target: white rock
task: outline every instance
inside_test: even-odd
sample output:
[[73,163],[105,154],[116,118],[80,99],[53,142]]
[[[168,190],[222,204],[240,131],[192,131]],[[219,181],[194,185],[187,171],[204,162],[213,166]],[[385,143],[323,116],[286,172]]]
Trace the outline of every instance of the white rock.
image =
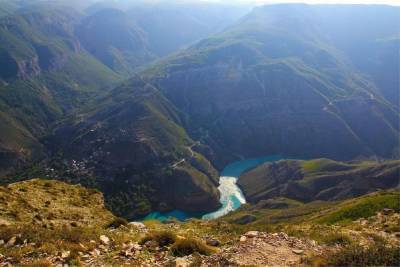
[[259,232],[257,231],[250,231],[246,233],[245,232],[245,236],[251,238],[257,237],[259,234]]
[[101,235],[100,238],[101,243],[105,245],[108,245],[110,243],[110,239],[106,236],[105,235]]
[[138,229],[146,229],[146,227],[143,223],[139,222],[129,222],[128,225],[131,226],[132,226]]
[[175,263],[176,267],[188,267],[189,265],[188,261],[184,258],[176,258]]
[[303,250],[297,249],[293,249],[292,252],[298,255],[302,255],[304,252]]
[[8,247],[13,246],[16,242],[17,238],[18,237],[14,236],[9,240],[8,241],[6,245]]
[[62,251],[60,255],[62,259],[63,258],[64,259],[69,257],[70,255],[70,251]]
[[241,236],[240,238],[240,242],[245,242],[247,239],[247,237],[245,236]]

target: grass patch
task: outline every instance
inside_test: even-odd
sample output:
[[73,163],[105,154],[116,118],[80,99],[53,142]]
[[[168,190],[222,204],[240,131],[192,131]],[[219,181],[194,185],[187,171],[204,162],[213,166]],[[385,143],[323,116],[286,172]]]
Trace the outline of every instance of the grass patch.
[[400,266],[400,250],[395,247],[388,247],[385,243],[379,242],[373,246],[366,248],[359,245],[353,245],[345,247],[337,252],[332,253],[326,257],[326,266]]
[[356,220],[360,218],[367,218],[372,216],[385,208],[389,208],[394,210],[399,213],[400,209],[400,191],[390,192],[380,193],[348,201],[344,203],[343,207],[338,210],[331,213],[319,219],[317,222],[322,223],[330,224],[341,223],[347,223]]
[[210,255],[214,253],[215,249],[207,245],[202,241],[197,239],[191,238],[187,238],[189,239],[182,239],[177,241],[171,248],[171,253],[175,256],[180,257],[190,255],[194,253],[198,253],[204,255]]
[[107,226],[107,228],[115,228],[115,229],[121,226],[126,226],[128,223],[129,222],[125,219],[121,217],[117,217],[113,219]]
[[149,241],[155,241],[159,244],[158,245],[162,247],[170,245],[175,243],[177,239],[176,235],[173,232],[169,231],[155,231],[157,232],[152,232],[147,234],[144,238],[141,239],[139,243],[142,245]]

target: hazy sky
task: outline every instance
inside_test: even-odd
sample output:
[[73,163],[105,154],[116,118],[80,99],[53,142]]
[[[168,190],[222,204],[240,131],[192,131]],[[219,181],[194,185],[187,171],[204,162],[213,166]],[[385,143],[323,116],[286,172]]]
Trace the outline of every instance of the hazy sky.
[[347,4],[383,4],[396,5],[400,5],[400,0],[207,0],[209,1],[230,2],[249,2],[262,4],[269,3],[288,3],[286,2],[292,3],[296,2],[314,4],[334,4],[338,3]]

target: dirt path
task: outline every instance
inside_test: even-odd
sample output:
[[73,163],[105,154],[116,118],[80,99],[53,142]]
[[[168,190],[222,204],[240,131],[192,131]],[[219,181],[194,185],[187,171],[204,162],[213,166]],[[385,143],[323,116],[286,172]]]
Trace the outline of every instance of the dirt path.
[[216,254],[208,258],[203,262],[203,266],[286,266],[297,266],[301,265],[304,257],[309,254],[319,254],[323,251],[322,247],[318,246],[315,242],[307,240],[302,240],[288,236],[284,233],[272,234],[254,232],[252,235],[242,236],[240,241],[235,245]]

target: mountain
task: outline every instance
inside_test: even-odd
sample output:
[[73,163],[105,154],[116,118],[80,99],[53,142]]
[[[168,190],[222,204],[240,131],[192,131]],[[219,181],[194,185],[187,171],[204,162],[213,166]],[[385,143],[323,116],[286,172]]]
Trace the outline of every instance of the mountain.
[[60,169],[59,162],[66,159],[75,163],[71,164],[64,164],[61,179],[70,178],[75,166],[81,166],[76,173],[78,180],[72,181],[85,184],[86,176],[93,177],[97,185],[105,194],[107,202],[118,215],[122,215],[129,218],[148,213],[152,210],[170,210],[175,208],[193,212],[209,212],[219,207],[219,194],[216,189],[217,181],[217,172],[209,161],[202,155],[194,151],[196,144],[187,134],[182,125],[181,113],[156,89],[140,80],[121,86],[105,97],[91,109],[61,124],[55,131],[54,136],[47,142],[58,145],[53,150],[64,155],[61,159],[50,164],[50,168]]
[[136,25],[135,21],[124,12],[116,9],[102,9],[92,15],[85,17],[77,27],[76,33],[83,46],[94,56],[107,66],[117,72],[128,74],[135,68],[155,59],[155,57],[149,48],[148,41],[145,33],[141,28]]
[[[164,33],[167,28],[157,29],[150,27],[141,28],[144,17],[115,8],[105,7],[94,10],[86,7],[93,6],[89,1],[20,1],[11,1],[5,0],[0,2],[0,59],[4,64],[0,64],[0,174],[9,173],[46,157],[47,149],[42,140],[50,133],[54,124],[83,106],[89,101],[106,93],[124,79],[129,78],[138,67],[146,65],[161,55],[154,47],[160,43],[149,35]],[[168,52],[172,52],[184,45],[203,37],[208,31],[196,32],[197,27],[187,24],[188,17],[183,11],[172,15],[176,19],[180,19],[181,25],[174,24],[169,36],[176,42],[168,48]],[[189,27],[194,31],[189,38],[176,38],[184,27]],[[148,18],[148,23],[156,19],[157,23],[170,22],[170,15],[161,18],[152,16]],[[214,4],[204,5],[204,18],[214,11]],[[230,16],[213,23],[234,19]],[[216,30],[210,26],[208,30]]]
[[251,203],[255,204],[257,203],[269,205],[267,200],[282,197],[303,202],[308,202],[318,200],[338,200],[355,197],[379,190],[381,190],[398,187],[400,182],[400,161],[389,161],[381,163],[375,162],[339,162],[326,159],[313,159],[315,160],[302,161],[294,160],[263,164],[241,175],[238,183],[242,189],[247,200]]
[[[54,154],[65,155],[67,160],[77,160],[88,168],[98,188],[103,188],[107,202],[117,214],[130,217],[151,210],[171,210],[176,208],[191,212],[211,210],[218,206],[218,195],[216,191],[217,171],[236,159],[278,154],[298,158],[326,157],[336,159],[351,159],[363,157],[397,158],[399,149],[399,109],[384,97],[378,86],[356,67],[343,51],[330,40],[329,33],[320,23],[318,13],[324,6],[290,5],[272,5],[258,8],[229,29],[204,40],[181,52],[156,62],[104,97],[93,102],[83,111],[71,119],[64,121],[55,131],[49,142],[53,148]],[[182,181],[181,175],[182,170],[188,185],[180,187]],[[189,198],[192,189],[198,197]],[[72,167],[62,163],[63,171]],[[392,32],[398,31],[394,20]],[[123,203],[129,203],[134,200],[127,209]],[[348,6],[339,6],[345,11]],[[362,11],[365,6],[358,6]]]
[[0,67],[0,95],[1,133],[0,137],[1,165],[7,169],[16,165],[40,158],[44,151],[40,139],[47,134],[51,124],[64,115],[103,90],[111,87],[120,80],[119,76],[82,49],[80,43],[75,37],[73,33],[74,22],[80,19],[80,14],[71,9],[67,9],[38,7],[16,13],[0,19],[0,57],[3,63]]
[[[320,24],[318,13],[323,8],[303,5],[274,5],[256,9],[239,23],[223,33],[202,41],[179,55],[166,60],[143,74],[146,80],[161,90],[179,109],[188,114],[188,127],[194,138],[211,146],[221,159],[236,155],[244,157],[262,156],[268,154],[280,154],[298,157],[315,157],[324,156],[332,158],[350,159],[361,155],[387,157],[398,156],[398,146],[399,130],[398,126],[399,112],[397,107],[393,105],[380,93],[380,89],[358,69],[354,67],[349,58],[328,38],[329,34]],[[397,33],[396,20],[392,20],[391,29],[393,33]],[[387,83],[391,83],[393,88],[398,86],[395,79],[386,79]],[[383,11],[379,16],[386,16]],[[379,128],[379,133],[374,130]]]

